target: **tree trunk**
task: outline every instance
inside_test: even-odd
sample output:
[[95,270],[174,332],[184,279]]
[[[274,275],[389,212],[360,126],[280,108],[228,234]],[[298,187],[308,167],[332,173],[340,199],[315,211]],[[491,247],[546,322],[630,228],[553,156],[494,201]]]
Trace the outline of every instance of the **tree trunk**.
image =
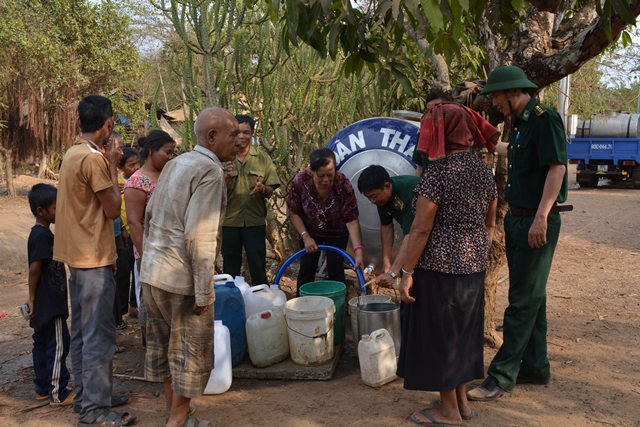
[[13,179],[13,150],[0,147],[0,152],[4,153],[5,161],[5,172],[7,191],[9,197],[17,197],[17,193]]
[[496,227],[488,258],[488,267],[486,273],[484,282],[485,288],[485,319],[484,328],[485,334],[484,338],[486,344],[493,348],[498,348],[502,345],[503,339],[496,333],[495,326],[496,294],[498,278],[500,271],[506,260],[505,247],[504,217],[507,210],[507,205],[504,200],[504,191],[507,175],[507,159],[499,155],[495,167],[495,176],[498,192],[498,206],[496,222]]
[[266,234],[267,240],[273,249],[276,259],[277,263],[282,263],[287,257],[284,242],[280,233],[278,229],[278,225],[276,221],[275,216],[272,209],[269,204],[268,211],[266,221]]
[[43,147],[40,156],[40,161],[38,175],[38,179],[43,179],[46,177],[47,167],[48,167],[46,154],[44,146]]

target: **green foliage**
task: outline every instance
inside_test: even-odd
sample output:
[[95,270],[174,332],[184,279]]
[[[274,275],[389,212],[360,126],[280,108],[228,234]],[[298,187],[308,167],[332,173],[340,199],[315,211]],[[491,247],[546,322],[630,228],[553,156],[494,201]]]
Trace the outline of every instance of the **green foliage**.
[[[75,105],[82,96],[97,93],[123,92],[140,73],[137,49],[133,44],[129,18],[108,0],[90,3],[86,0],[2,0],[0,4],[0,57],[2,61],[0,68],[0,100],[7,105],[0,110],[0,119],[14,117],[15,123],[9,123],[10,132],[15,132],[2,138],[5,146],[15,145],[20,157],[46,150],[61,151],[63,146],[72,142],[75,135]],[[8,112],[24,110],[28,118],[22,121],[15,119],[16,115]],[[123,105],[116,103],[116,110],[126,111]]]
[[[285,50],[289,50],[289,43],[299,47],[298,39],[312,47],[323,56],[328,55],[335,59],[339,51],[346,57],[344,70],[346,77],[353,73],[359,76],[365,63],[373,64],[376,70],[380,70],[379,78],[382,87],[392,78],[398,81],[410,96],[414,93],[410,77],[415,81],[416,73],[415,62],[410,60],[415,48],[407,32],[408,27],[415,31],[421,26],[426,26],[425,37],[431,52],[444,55],[448,64],[465,62],[464,58],[477,44],[477,30],[483,17],[488,20],[488,28],[504,41],[525,18],[525,4],[523,0],[383,0],[354,8],[351,1],[283,0],[267,0],[271,18],[274,23],[284,20],[288,30],[281,33]],[[637,0],[597,0],[598,14],[602,17],[605,29],[611,39],[611,16],[618,13],[628,24],[635,24],[635,19],[629,5]],[[569,10],[566,20],[587,3],[585,0],[577,0]],[[471,57],[465,61],[474,61]]]

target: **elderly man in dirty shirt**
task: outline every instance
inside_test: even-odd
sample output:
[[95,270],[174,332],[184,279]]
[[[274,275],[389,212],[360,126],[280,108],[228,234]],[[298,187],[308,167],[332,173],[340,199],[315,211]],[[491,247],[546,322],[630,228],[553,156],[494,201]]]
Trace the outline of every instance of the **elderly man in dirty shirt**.
[[238,123],[232,114],[221,108],[209,108],[202,111],[196,120],[195,127],[198,143],[192,152],[183,154],[168,163],[158,181],[155,192],[146,209],[146,227],[140,279],[148,312],[147,346],[145,374],[148,381],[163,382],[166,398],[167,427],[204,427],[210,423],[188,416],[190,399],[201,396],[208,382],[214,363],[214,312],[212,305],[215,299],[214,284],[214,272],[215,260],[220,251],[221,231],[227,204],[223,162],[233,161],[238,153]]

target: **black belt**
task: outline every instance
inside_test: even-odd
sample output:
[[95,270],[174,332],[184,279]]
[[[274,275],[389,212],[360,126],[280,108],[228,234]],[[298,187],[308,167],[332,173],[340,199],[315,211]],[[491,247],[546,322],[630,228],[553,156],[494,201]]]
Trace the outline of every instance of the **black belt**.
[[[525,209],[509,206],[508,210],[511,215],[518,216],[535,216],[537,212],[536,210]],[[551,209],[549,213],[556,213],[572,211],[574,206],[570,205],[564,205],[560,206],[554,205]]]

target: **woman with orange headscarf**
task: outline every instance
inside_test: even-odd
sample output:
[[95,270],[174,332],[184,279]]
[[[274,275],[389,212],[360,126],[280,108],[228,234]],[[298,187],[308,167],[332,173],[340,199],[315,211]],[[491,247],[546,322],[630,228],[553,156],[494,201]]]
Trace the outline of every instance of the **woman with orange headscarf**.
[[438,161],[430,166],[415,190],[413,205],[415,216],[409,239],[402,281],[398,288],[402,299],[406,303],[403,321],[402,337],[397,374],[405,379],[404,388],[411,390],[440,391],[442,404],[438,407],[414,411],[410,418],[417,424],[455,426],[474,415],[467,402],[466,382],[484,377],[483,351],[484,306],[484,277],[487,266],[487,258],[494,231],[497,205],[497,189],[491,169],[474,154],[470,152],[470,147],[486,145],[489,152],[493,150],[499,132],[476,113],[458,104],[442,103],[432,107],[424,116],[417,150],[424,157]]

